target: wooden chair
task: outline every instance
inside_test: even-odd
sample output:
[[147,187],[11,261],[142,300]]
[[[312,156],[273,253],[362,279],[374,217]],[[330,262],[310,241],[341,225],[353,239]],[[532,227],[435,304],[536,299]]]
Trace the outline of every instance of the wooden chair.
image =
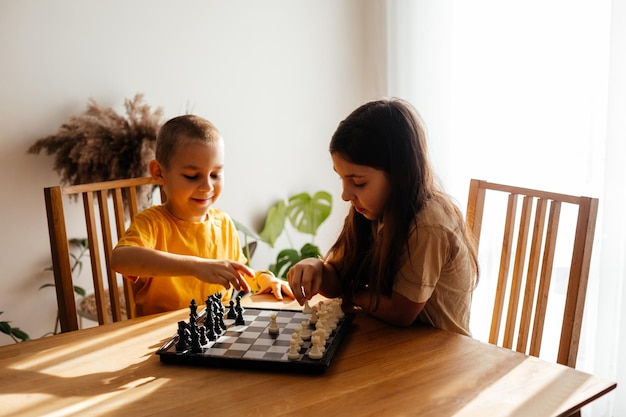
[[[133,295],[128,281],[123,279],[123,290],[125,302],[126,317],[122,314],[123,308],[120,301],[117,275],[110,265],[110,256],[115,243],[124,232],[130,220],[143,208],[138,203],[138,196],[151,195],[155,182],[148,177],[62,187],[58,186],[48,187],[44,189],[54,276],[61,333],[79,329],[68,239],[64,206],[64,196],[77,197],[82,196],[85,216],[85,222],[98,322],[102,324],[118,321],[135,316]],[[106,289],[104,283],[105,276],[107,281]]]
[[[493,183],[472,179],[470,183],[466,217],[468,227],[480,244],[482,226],[489,224],[489,228],[497,223],[500,231],[495,236],[502,236],[498,277],[489,338],[489,342],[510,349],[516,340],[515,351],[539,357],[541,346],[557,242],[557,234],[561,225],[561,236],[573,236],[573,242],[564,253],[569,266],[569,272],[556,362],[572,367],[576,365],[598,206],[598,198],[581,197]],[[498,193],[503,198],[500,207],[506,210],[499,218],[491,211],[487,214],[486,196],[492,202]],[[561,216],[562,209],[571,215],[571,231],[564,228],[568,216]],[[503,314],[506,299],[508,303],[507,314]]]

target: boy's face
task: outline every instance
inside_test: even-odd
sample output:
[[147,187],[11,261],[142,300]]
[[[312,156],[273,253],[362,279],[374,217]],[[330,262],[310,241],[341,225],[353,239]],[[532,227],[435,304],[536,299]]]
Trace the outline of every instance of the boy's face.
[[153,160],[150,166],[152,174],[162,186],[167,196],[166,208],[177,218],[186,221],[196,222],[203,220],[210,207],[215,203],[220,195],[223,187],[224,141],[220,138],[217,142],[210,144],[192,141],[180,147],[172,157],[167,168]]

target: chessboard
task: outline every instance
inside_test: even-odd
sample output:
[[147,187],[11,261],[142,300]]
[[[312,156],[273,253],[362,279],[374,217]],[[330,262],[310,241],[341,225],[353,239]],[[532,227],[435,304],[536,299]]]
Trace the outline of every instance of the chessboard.
[[[304,310],[290,310],[241,307],[239,298],[235,308],[231,302],[229,309],[216,300],[207,300],[205,309],[198,313],[194,300],[191,304],[189,322],[178,322],[178,332],[156,352],[163,363],[199,366],[265,370],[320,374],[328,369],[351,324],[354,315],[338,313],[341,317],[332,317],[333,323],[324,325],[321,321],[328,321],[326,316],[332,316],[329,312],[328,303],[321,303],[310,308],[307,304]],[[318,330],[322,324],[326,328],[320,355],[319,348],[312,345],[316,335],[324,334],[324,330]],[[331,300],[335,311],[340,310],[341,299]],[[300,339],[298,347],[294,345],[294,339]],[[318,347],[320,343],[318,335]]]

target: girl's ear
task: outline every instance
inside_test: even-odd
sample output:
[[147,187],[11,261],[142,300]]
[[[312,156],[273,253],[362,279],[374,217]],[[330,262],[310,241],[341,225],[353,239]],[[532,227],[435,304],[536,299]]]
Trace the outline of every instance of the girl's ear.
[[164,180],[163,179],[163,171],[164,171],[162,166],[159,162],[155,160],[151,160],[149,164],[149,170],[152,177],[159,185],[163,185]]

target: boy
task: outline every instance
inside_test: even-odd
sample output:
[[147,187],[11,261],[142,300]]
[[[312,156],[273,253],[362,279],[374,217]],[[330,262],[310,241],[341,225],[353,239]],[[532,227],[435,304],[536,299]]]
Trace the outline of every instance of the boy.
[[233,222],[227,214],[213,207],[223,188],[224,154],[224,141],[215,126],[205,119],[190,114],[173,118],[164,124],[158,132],[155,159],[148,164],[151,175],[162,188],[166,196],[166,203],[149,208],[138,214],[112,253],[112,264],[114,269],[133,282],[137,315],[147,315],[187,307],[192,299],[202,303],[210,294],[221,293],[227,302],[232,288],[248,292],[255,286],[262,293],[272,292],[279,301],[283,294],[294,297],[287,283],[265,272],[255,272],[246,266],[238,235]]

